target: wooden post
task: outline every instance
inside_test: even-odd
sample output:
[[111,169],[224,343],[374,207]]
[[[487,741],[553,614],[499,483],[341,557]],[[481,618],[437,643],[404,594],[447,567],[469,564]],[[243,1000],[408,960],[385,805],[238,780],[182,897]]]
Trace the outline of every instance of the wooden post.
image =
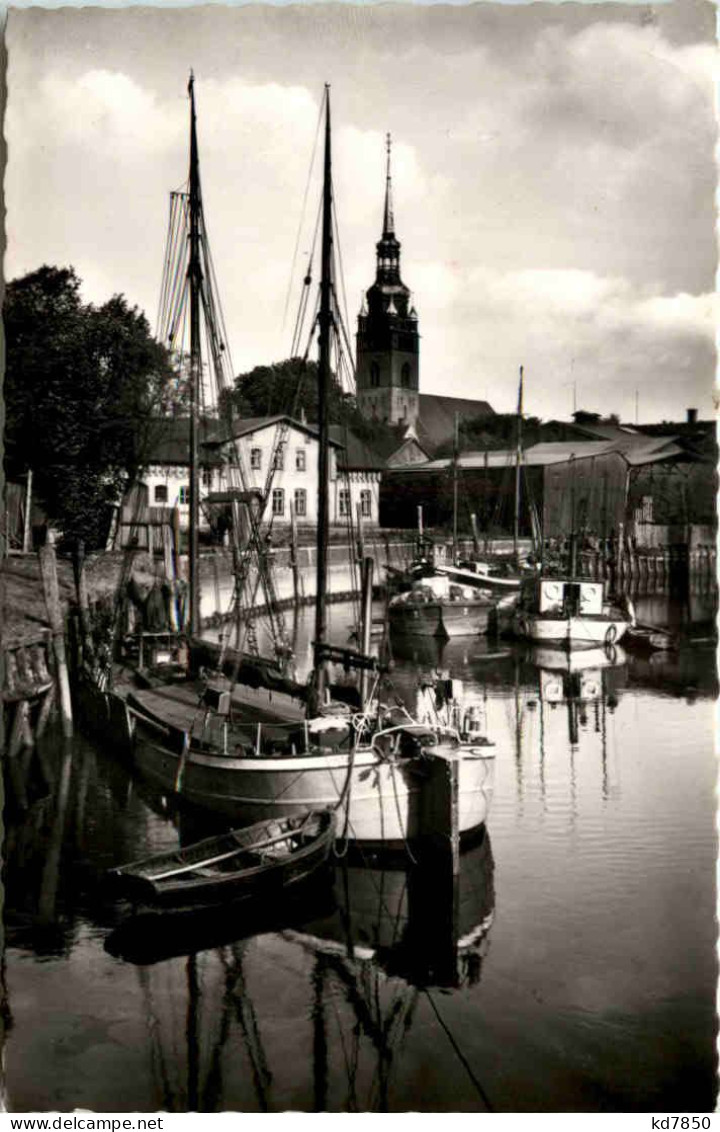
[[357,526],[357,534],[358,538],[357,547],[357,556],[360,563],[365,562],[364,530],[362,510],[362,506],[359,501],[356,506]]
[[426,846],[426,853],[446,856],[453,876],[458,876],[460,865],[459,802],[459,758],[451,755],[447,757],[437,754],[427,756],[427,774],[422,779],[421,820],[421,843]]
[[180,517],[179,506],[174,506],[172,513],[172,527],[175,552],[175,573],[176,577],[180,575],[181,537],[180,534]]
[[480,554],[480,543],[476,513],[472,512],[470,516],[472,532],[473,547],[476,554]]
[[44,595],[52,636],[57,669],[57,676],[63,732],[66,738],[70,738],[73,733],[72,709],[65,644],[63,619],[60,601],[55,546],[49,532],[47,544],[39,550],[39,559]]
[[[361,627],[362,631],[361,640],[361,651],[366,656],[370,654],[371,640],[372,614],[372,594],[374,561],[370,555],[363,558],[362,567]],[[368,670],[362,668],[360,690],[361,704],[364,709],[366,703],[370,674]]]
[[294,502],[290,500],[290,524],[291,528],[290,555],[290,562],[292,571],[293,587],[293,596],[294,604],[297,605],[300,599],[300,580],[297,547],[297,520]]
[[74,568],[82,641],[83,658],[92,666],[94,660],[94,648],[91,627],[89,601],[85,568],[85,553],[84,540],[78,539],[74,557]]
[[41,738],[47,725],[55,700],[55,695],[54,688],[51,686],[45,694],[40,707],[36,725],[36,738]]
[[22,550],[24,554],[29,553],[32,548],[32,495],[33,473],[32,468],[28,468],[25,503],[25,513]]
[[164,573],[167,581],[174,585],[175,576],[175,572],[173,556],[173,534],[171,526],[169,523],[162,525],[162,534]]

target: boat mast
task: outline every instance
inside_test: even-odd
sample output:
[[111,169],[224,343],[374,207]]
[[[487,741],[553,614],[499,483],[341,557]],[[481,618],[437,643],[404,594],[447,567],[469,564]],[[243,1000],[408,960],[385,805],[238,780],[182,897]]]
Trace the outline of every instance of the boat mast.
[[454,417],[453,450],[453,563],[457,565],[458,557],[458,466],[459,444],[459,415],[456,411]]
[[519,375],[516,438],[514,519],[513,534],[513,553],[516,564],[518,561],[519,524],[521,485],[522,433],[523,391],[523,366],[520,366]]
[[318,418],[319,447],[318,458],[318,511],[315,643],[316,667],[316,695],[318,706],[323,703],[326,680],[325,660],[318,661],[318,650],[326,643],[327,629],[326,594],[327,580],[327,557],[329,514],[329,449],[328,408],[330,385],[330,336],[332,320],[331,302],[332,236],[332,183],[331,150],[330,86],[325,84],[325,141],[323,199],[319,333]]
[[189,606],[188,627],[190,634],[195,635],[199,630],[200,593],[199,588],[199,541],[198,537],[199,511],[198,428],[201,371],[200,344],[200,294],[201,276],[199,231],[200,189],[194,89],[194,76],[191,72],[188,88],[191,112],[189,193],[190,227],[190,251],[188,273],[190,300],[190,430],[189,473]]

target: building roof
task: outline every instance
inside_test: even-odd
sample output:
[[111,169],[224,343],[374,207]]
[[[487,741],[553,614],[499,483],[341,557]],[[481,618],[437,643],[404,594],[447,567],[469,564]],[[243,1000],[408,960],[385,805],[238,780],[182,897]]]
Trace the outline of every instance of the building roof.
[[368,444],[342,425],[329,425],[330,440],[340,446],[337,456],[338,467],[347,471],[355,470],[378,471],[384,470],[385,462],[380,454]]
[[[149,465],[159,464],[180,465],[188,466],[189,462],[190,432],[190,420],[188,416],[176,416],[174,417],[159,417],[151,423],[149,433],[149,442],[145,457],[145,463]],[[219,462],[219,455],[215,450],[217,435],[220,424],[217,420],[201,421],[198,435],[200,459],[203,464],[215,464]]]
[[[319,435],[317,427],[296,419],[286,414],[277,414],[268,416],[233,419],[231,429],[231,436],[237,439],[248,434],[261,431],[285,421],[293,428],[317,439]],[[330,443],[336,445],[340,442],[333,439],[331,432]],[[226,436],[225,440],[231,438]]]
[[[318,439],[318,428],[282,414],[272,416],[239,419],[232,422],[232,430],[230,436],[224,423],[216,419],[200,422],[199,445],[200,462],[204,465],[219,465],[221,461],[221,447],[232,439],[237,439],[287,421],[292,428]],[[164,464],[184,466],[189,465],[189,416],[158,418],[152,425],[148,450],[145,462],[150,465]],[[335,448],[341,447],[342,442],[332,435],[332,428],[328,442]]]
[[432,450],[453,437],[455,426],[455,415],[458,414],[461,421],[482,417],[494,416],[495,414],[488,402],[480,400],[421,393],[419,397],[419,416],[417,429],[419,441],[423,447],[428,447]]
[[[624,440],[588,440],[543,442],[530,446],[523,452],[522,461],[525,466],[539,466],[543,467],[615,453],[623,458],[629,465],[634,466],[682,456],[687,458],[687,452],[668,438],[634,437],[629,444]],[[476,470],[514,467],[517,453],[513,449],[461,453],[458,458],[458,469]],[[411,474],[447,472],[454,466],[452,457],[393,468],[394,473]]]
[[409,425],[405,430],[403,435],[395,434],[383,434],[373,438],[372,446],[376,453],[382,460],[385,465],[406,446],[415,446],[419,452],[423,453],[426,459],[430,459],[431,453],[426,449],[418,438],[415,429]]

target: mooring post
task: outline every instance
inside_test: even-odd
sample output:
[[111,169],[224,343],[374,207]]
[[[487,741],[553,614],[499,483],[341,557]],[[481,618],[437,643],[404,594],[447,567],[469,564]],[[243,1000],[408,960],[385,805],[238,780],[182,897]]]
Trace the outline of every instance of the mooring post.
[[89,600],[85,567],[85,549],[84,540],[79,539],[76,545],[74,560],[74,569],[82,642],[83,657],[91,666],[94,662],[94,649],[91,624]]
[[70,738],[73,733],[72,707],[65,644],[63,617],[60,601],[55,547],[50,531],[46,545],[39,550],[39,558],[42,582],[49,623],[52,631],[53,646],[56,662],[62,724],[65,737]]
[[459,793],[459,758],[453,755],[428,755],[428,772],[422,782],[420,849],[427,856],[445,858],[453,876],[458,876],[460,865]]

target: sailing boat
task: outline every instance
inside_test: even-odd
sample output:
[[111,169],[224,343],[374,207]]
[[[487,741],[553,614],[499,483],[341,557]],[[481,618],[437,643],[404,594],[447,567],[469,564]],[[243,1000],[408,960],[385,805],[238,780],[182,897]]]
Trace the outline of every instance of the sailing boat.
[[539,644],[554,642],[568,647],[613,646],[622,639],[633,620],[627,609],[610,600],[606,582],[586,580],[579,577],[577,569],[577,535],[573,529],[570,536],[569,570],[567,574],[550,577],[540,575],[523,583],[519,604],[514,614],[512,628],[515,635]]
[[458,554],[458,479],[459,457],[457,413],[455,421],[453,462],[453,551],[451,561],[445,562],[422,532],[422,508],[419,508],[419,531],[415,557],[406,572],[389,571],[389,584],[404,591],[389,602],[390,625],[399,632],[445,637],[464,636],[505,628],[507,619],[517,602],[524,575],[519,570],[519,523],[521,491],[523,371],[521,365],[518,396],[515,474],[513,541],[513,568],[476,558],[461,559]]
[[[207,682],[139,690],[129,685],[114,688],[113,711],[121,701],[130,735],[133,762],[141,774],[173,795],[232,818],[235,824],[285,817],[310,810],[336,809],[339,833],[367,842],[400,842],[420,834],[422,823],[422,790],[429,754],[459,764],[459,826],[462,833],[484,824],[493,785],[494,753],[478,730],[478,714],[470,704],[465,708],[442,681],[440,709],[434,696],[425,695],[421,723],[405,709],[381,703],[382,677],[376,659],[328,644],[326,611],[329,467],[328,399],[330,364],[332,233],[331,135],[329,91],[325,93],[325,146],[319,334],[319,485],[315,669],[307,704],[301,697],[262,691],[262,697],[252,703],[246,686],[237,689],[232,680],[215,672]],[[333,659],[371,674],[373,686],[359,713],[329,699],[329,664]],[[193,86],[191,82],[191,205],[198,200],[197,140]],[[199,272],[190,262],[191,328],[199,308]],[[200,361],[193,355],[190,371],[199,381]],[[190,335],[193,354],[199,350],[199,335]]]

